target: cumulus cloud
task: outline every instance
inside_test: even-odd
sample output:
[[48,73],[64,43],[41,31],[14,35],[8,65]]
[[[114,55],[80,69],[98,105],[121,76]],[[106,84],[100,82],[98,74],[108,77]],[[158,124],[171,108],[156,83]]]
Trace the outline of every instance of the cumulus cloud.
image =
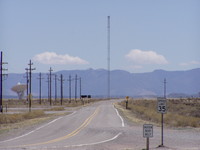
[[200,61],[192,61],[188,62],[180,63],[181,66],[185,66],[196,65],[200,65]]
[[131,50],[126,56],[125,54],[125,57],[133,62],[133,63],[142,65],[147,64],[157,64],[159,65],[164,64],[168,64],[168,62],[165,57],[161,55],[156,53],[157,52],[151,51],[144,51],[137,49],[133,49],[135,50]]
[[43,64],[55,65],[56,64],[60,65],[69,64],[88,64],[88,62],[87,61],[82,59],[78,57],[71,56],[67,54],[63,55],[56,54],[55,52],[43,52],[45,53],[41,53],[34,56],[33,60]]

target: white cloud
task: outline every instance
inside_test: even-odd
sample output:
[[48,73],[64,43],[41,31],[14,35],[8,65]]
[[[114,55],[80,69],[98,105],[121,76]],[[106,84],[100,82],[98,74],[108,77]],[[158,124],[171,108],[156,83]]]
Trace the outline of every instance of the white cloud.
[[43,52],[45,53],[41,53],[34,56],[33,60],[43,64],[50,64],[48,65],[57,64],[61,65],[68,64],[88,64],[88,62],[87,61],[82,59],[78,57],[71,56],[67,54],[63,55],[56,54],[55,52]]
[[196,65],[200,65],[200,62],[198,61],[192,61],[188,62],[180,63],[181,66],[185,66]]
[[165,58],[165,57],[161,55],[156,53],[157,52],[151,51],[144,51],[137,49],[133,49],[135,50],[131,50],[126,56],[125,54],[125,57],[133,62],[133,63],[138,64],[160,64],[158,65],[164,64],[168,64],[168,62]]

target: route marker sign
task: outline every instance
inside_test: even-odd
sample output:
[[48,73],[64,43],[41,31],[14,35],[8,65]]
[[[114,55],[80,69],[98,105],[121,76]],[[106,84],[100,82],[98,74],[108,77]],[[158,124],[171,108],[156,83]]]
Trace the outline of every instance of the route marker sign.
[[143,127],[143,137],[145,138],[149,138],[153,137],[153,125],[151,124],[144,124]]
[[167,112],[167,104],[166,101],[167,103],[166,99],[167,98],[159,97],[157,99],[157,110],[158,112],[163,114]]

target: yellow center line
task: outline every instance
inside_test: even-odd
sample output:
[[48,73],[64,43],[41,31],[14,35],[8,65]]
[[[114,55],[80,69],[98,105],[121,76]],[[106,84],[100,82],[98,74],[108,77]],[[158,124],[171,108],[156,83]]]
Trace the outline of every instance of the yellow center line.
[[18,146],[8,146],[11,147],[21,147],[32,146],[36,146],[40,145],[49,144],[61,141],[72,137],[76,135],[81,131],[87,126],[89,125],[89,124],[92,120],[97,114],[99,112],[99,108],[100,107],[96,108],[95,112],[90,116],[82,123],[80,127],[77,128],[77,129],[70,133],[62,137],[57,138],[49,141],[38,143],[24,145]]

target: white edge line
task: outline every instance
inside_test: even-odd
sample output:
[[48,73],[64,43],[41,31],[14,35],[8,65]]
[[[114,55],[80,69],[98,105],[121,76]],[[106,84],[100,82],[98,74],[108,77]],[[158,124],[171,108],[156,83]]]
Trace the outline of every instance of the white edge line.
[[123,134],[121,132],[117,134],[117,135],[112,138],[106,140],[93,143],[85,144],[74,145],[68,146],[64,146],[67,148],[72,147],[76,147],[89,146],[100,144],[112,141],[119,137],[119,135]]
[[[30,133],[34,133],[34,132],[43,128],[53,123],[62,118],[64,117],[60,117],[56,119],[55,119],[52,121],[42,126],[37,128],[34,130],[20,136],[10,139],[4,141],[0,141],[0,143],[2,143],[12,141],[26,136],[32,134]],[[76,114],[76,111],[71,114],[70,115],[70,116],[74,114],[75,112]],[[69,116],[69,115],[68,114],[68,116]]]
[[40,127],[36,128],[36,129],[25,134],[11,139],[3,141],[0,141],[0,143],[7,142],[21,138],[26,136],[36,131],[49,125],[58,120],[62,118],[63,117],[58,117],[60,118],[55,119],[52,121]]
[[[124,120],[123,119],[116,108],[113,109],[115,109],[117,114],[121,120],[122,124],[122,127],[125,127]],[[113,107],[114,107],[114,106],[113,105]]]

